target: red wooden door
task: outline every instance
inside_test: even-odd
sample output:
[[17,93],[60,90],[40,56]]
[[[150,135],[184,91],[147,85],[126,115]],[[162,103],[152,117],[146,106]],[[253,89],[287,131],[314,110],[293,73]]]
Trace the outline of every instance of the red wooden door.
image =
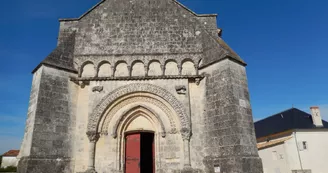
[[132,134],[126,136],[126,145],[125,162],[125,173],[140,173],[140,134]]

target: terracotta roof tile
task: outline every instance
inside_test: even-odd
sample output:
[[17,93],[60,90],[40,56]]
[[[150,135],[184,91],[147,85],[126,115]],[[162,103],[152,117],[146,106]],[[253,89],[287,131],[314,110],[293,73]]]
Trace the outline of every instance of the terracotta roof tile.
[[11,150],[7,152],[2,155],[3,156],[18,156],[19,152],[19,150]]

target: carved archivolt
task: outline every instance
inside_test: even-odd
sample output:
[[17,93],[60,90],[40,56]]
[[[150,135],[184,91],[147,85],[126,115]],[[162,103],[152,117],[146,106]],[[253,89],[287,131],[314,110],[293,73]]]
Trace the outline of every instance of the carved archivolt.
[[101,127],[101,134],[107,134],[109,125],[112,119],[117,112],[125,106],[136,102],[141,102],[154,105],[162,110],[167,116],[170,122],[170,126],[171,128],[170,133],[177,133],[177,129],[176,124],[174,120],[174,115],[170,109],[164,104],[160,101],[156,99],[145,95],[146,96],[135,95],[131,95],[131,97],[126,98],[115,105],[108,111],[108,114],[104,115],[105,117],[103,118],[105,118]]
[[96,132],[101,119],[105,112],[107,108],[112,105],[114,101],[128,94],[130,94],[138,92],[143,92],[153,94],[160,97],[164,100],[169,103],[178,116],[178,117],[180,121],[180,125],[181,129],[184,129],[183,131],[187,131],[185,129],[188,129],[188,135],[186,136],[190,136],[190,122],[186,112],[183,105],[170,93],[164,89],[160,87],[150,84],[135,83],[133,84],[126,85],[117,89],[116,89],[103,98],[101,102],[97,105],[93,112],[89,117],[88,128],[88,132]]
[[158,125],[160,126],[161,132],[160,132],[162,137],[164,138],[166,136],[166,132],[163,121],[161,119],[159,116],[157,116],[155,112],[149,108],[146,108],[142,106],[137,106],[127,111],[129,112],[124,112],[120,117],[118,121],[116,121],[116,122],[112,129],[112,134],[111,134],[113,138],[116,138],[118,133],[118,128],[120,124],[126,122],[125,119],[130,116],[133,115],[140,114],[144,116],[151,115],[158,121]]

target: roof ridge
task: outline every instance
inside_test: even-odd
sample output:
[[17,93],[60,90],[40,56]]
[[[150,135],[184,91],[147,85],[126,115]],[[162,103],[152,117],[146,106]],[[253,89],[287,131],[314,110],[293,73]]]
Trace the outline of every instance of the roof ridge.
[[[76,21],[80,20],[91,12],[100,5],[106,1],[108,0],[102,0],[96,4],[80,16],[81,17],[75,18],[60,18],[59,21]],[[198,17],[215,17],[218,15],[216,14],[198,14],[193,11],[181,3],[176,0],[170,0],[172,1],[186,10],[192,14]]]
[[273,114],[260,120],[259,120],[255,122],[260,122],[261,121],[269,118],[275,116],[279,114],[281,114],[285,112],[289,111],[293,109],[298,109],[296,108],[291,108],[287,109],[283,111]]

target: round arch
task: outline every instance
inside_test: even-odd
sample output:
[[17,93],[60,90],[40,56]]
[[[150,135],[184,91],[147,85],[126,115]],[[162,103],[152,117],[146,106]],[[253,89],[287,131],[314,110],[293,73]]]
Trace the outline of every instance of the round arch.
[[173,109],[178,117],[181,129],[180,129],[182,136],[186,139],[190,138],[191,129],[190,122],[186,112],[182,104],[170,93],[166,90],[160,87],[151,84],[136,83],[132,84],[126,85],[116,89],[104,97],[101,101],[96,107],[92,113],[89,119],[88,126],[88,132],[94,132],[98,133],[98,127],[103,116],[107,108],[116,100],[128,94],[136,93],[137,92],[141,92],[153,94],[160,97],[168,103]]

